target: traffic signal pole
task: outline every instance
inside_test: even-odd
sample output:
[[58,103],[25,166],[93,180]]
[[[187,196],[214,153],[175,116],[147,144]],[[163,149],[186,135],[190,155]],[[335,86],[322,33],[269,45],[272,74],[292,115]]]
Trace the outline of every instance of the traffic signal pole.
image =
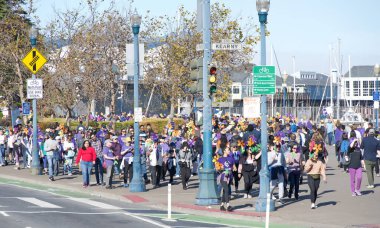
[[216,177],[216,173],[213,166],[212,161],[212,146],[211,142],[212,132],[212,124],[211,99],[209,95],[208,87],[209,81],[207,76],[208,74],[208,65],[211,59],[211,42],[210,19],[210,0],[203,0],[203,45],[204,49],[203,64],[203,122],[203,167],[199,173],[199,178],[200,182],[196,199],[196,204],[201,205],[210,205],[219,204],[219,197],[217,193]]

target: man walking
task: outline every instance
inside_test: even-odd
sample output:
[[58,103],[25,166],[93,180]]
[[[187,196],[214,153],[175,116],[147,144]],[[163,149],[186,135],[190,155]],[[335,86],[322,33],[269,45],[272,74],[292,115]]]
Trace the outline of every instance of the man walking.
[[367,188],[371,189],[374,188],[374,170],[376,163],[377,150],[380,150],[380,141],[379,141],[374,137],[375,135],[375,130],[373,129],[369,129],[368,136],[363,138],[362,140],[361,149],[364,149],[364,154],[363,154],[365,166],[366,171],[368,180],[368,184]]
[[58,150],[57,149],[58,144],[56,140],[54,140],[54,136],[51,132],[49,135],[49,138],[45,141],[44,148],[46,152],[48,164],[49,179],[50,181],[54,181],[53,172],[53,167],[54,151]]

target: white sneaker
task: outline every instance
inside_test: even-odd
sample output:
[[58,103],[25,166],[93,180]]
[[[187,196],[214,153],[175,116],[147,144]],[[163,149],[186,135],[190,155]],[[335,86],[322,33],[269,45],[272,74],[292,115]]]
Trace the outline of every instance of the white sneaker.
[[178,178],[181,176],[177,175],[174,177]]
[[248,198],[248,194],[245,193],[244,195],[244,199],[247,199]]
[[252,195],[250,194],[248,194],[248,198],[252,198]]

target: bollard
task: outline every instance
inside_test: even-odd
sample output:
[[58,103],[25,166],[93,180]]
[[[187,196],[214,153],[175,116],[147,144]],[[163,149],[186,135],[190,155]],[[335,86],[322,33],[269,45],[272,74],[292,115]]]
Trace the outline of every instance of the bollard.
[[266,215],[265,228],[269,228],[269,220],[270,204],[270,200],[271,194],[269,193],[267,193],[267,198],[266,211]]
[[168,206],[167,210],[168,210],[167,218],[162,220],[167,221],[175,222],[177,220],[173,219],[172,220],[171,210],[172,212],[171,205],[171,184],[168,184]]
[[171,184],[168,184],[168,218],[169,220],[172,219],[171,216]]

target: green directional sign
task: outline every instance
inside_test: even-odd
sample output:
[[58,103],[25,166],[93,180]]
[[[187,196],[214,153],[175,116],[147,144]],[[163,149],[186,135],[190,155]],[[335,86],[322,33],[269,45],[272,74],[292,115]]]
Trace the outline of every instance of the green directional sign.
[[253,69],[253,94],[256,95],[266,95],[275,94],[276,88],[276,84],[275,67],[273,66],[255,66]]

